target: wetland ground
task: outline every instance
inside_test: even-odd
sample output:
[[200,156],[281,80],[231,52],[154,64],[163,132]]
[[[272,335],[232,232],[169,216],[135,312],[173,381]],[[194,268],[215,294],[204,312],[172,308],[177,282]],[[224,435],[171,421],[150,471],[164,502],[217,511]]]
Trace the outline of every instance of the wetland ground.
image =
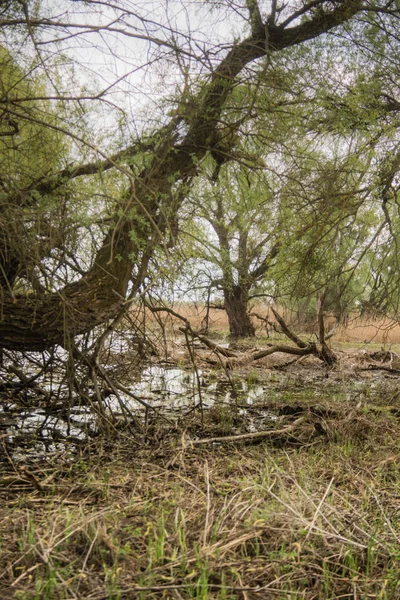
[[[50,427],[36,427],[46,421],[45,400],[34,403],[27,395],[23,421],[17,421],[13,394],[2,392],[1,435],[0,514],[1,524],[0,581],[1,597],[23,600],[190,599],[269,599],[398,599],[400,595],[400,450],[400,391],[395,348],[336,346],[340,362],[332,369],[309,357],[288,365],[288,356],[276,355],[252,365],[243,364],[228,372],[208,366],[205,350],[199,349],[195,372],[190,367],[184,346],[178,340],[169,362],[149,364],[132,390],[153,408],[139,406],[129,426],[100,429],[93,438],[79,441],[79,435],[68,435],[52,421]],[[31,416],[39,434],[30,432],[30,443],[21,448],[17,433],[27,435],[25,426]]]

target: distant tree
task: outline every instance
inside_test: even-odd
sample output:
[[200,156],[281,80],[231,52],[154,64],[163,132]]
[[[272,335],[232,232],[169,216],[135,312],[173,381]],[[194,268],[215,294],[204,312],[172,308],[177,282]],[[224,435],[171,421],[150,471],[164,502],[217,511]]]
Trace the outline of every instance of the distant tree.
[[[326,105],[327,82],[333,79],[325,62],[317,73],[316,66],[298,50],[290,50],[283,61],[275,60],[268,82],[258,83],[258,93],[254,97],[251,84],[238,86],[229,102],[230,114],[245,102],[252,102],[254,114],[226,148],[226,165],[222,166],[214,159],[206,163],[188,198],[186,216],[182,225],[188,244],[187,257],[192,259],[182,268],[192,288],[199,273],[208,297],[216,294],[223,298],[223,304],[228,316],[231,336],[254,336],[254,327],[249,314],[249,301],[266,293],[277,300],[293,305],[313,297],[314,313],[317,297],[324,292],[326,309],[343,315],[355,299],[355,278],[351,272],[362,254],[374,223],[380,223],[367,196],[371,186],[371,148],[366,149],[362,135],[358,141],[352,131],[339,125],[334,135],[330,124],[331,110]],[[301,78],[296,70],[300,62],[302,67]]]
[[279,250],[279,233],[274,212],[274,202],[273,193],[264,174],[250,171],[238,165],[227,166],[216,183],[198,182],[200,199],[192,201],[195,207],[195,218],[191,217],[187,225],[187,235],[191,249],[190,258],[196,261],[199,269],[199,263],[209,264],[210,279],[204,282],[208,291],[214,295],[222,295],[224,305],[228,318],[231,337],[246,337],[255,335],[255,330],[248,312],[248,305],[252,295],[262,293],[266,276],[272,265]]

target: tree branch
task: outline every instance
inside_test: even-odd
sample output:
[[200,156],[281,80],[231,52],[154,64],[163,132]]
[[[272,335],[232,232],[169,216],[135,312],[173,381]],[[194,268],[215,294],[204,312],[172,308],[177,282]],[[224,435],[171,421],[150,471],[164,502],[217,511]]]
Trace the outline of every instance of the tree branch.
[[258,4],[258,0],[246,0],[246,3],[250,18],[250,22],[252,34],[255,37],[259,35],[263,29],[264,26],[262,20]]
[[272,260],[277,257],[281,248],[281,242],[277,242],[272,248],[266,257],[258,267],[251,272],[250,272],[249,276],[253,281],[257,281],[267,273],[271,266]]
[[274,429],[230,436],[220,436],[211,438],[207,438],[195,440],[190,440],[187,445],[188,448],[192,445],[200,445],[214,443],[225,443],[242,441],[247,440],[253,440],[262,439],[275,436],[276,435],[282,435],[293,432],[300,424],[304,422],[304,417],[300,417],[291,424],[281,429]]
[[300,348],[307,348],[309,345],[299,338],[294,332],[290,330],[284,319],[280,316],[278,312],[271,306],[271,310],[273,313],[275,318],[279,324],[282,330],[282,332]]

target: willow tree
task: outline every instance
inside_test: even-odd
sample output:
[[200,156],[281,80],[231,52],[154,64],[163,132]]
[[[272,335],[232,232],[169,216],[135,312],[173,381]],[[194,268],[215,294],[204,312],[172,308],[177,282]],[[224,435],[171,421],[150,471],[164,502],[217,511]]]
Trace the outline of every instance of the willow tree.
[[[124,304],[131,283],[131,294],[140,288],[155,247],[162,243],[169,221],[176,213],[204,158],[211,156],[221,165],[229,159],[227,145],[248,115],[248,107],[225,127],[225,109],[227,101],[240,80],[261,73],[268,78],[268,65],[274,54],[302,44],[311,49],[313,40],[360,17],[364,19],[381,12],[382,18],[397,19],[397,13],[390,3],[373,3],[356,0],[320,0],[306,4],[300,2],[292,7],[275,1],[268,7],[251,0],[241,3],[205,2],[203,7],[214,7],[218,17],[234,18],[242,33],[227,40],[227,31],[209,29],[210,39],[202,34],[200,41],[188,33],[201,24],[194,14],[192,26],[182,29],[178,2],[167,3],[166,11],[175,10],[175,20],[169,12],[163,15],[163,3],[153,3],[154,16],[127,0],[117,4],[91,0],[72,3],[62,15],[50,6],[38,7],[36,3],[8,3],[0,16],[1,43],[5,46],[16,37],[31,42],[23,67],[27,78],[32,69],[41,71],[47,79],[46,97],[53,105],[60,101],[65,112],[62,120],[48,120],[43,113],[43,97],[32,94],[25,98],[6,89],[0,99],[3,117],[11,124],[10,137],[18,148],[18,130],[12,131],[11,121],[35,123],[58,132],[74,143],[62,168],[50,163],[48,170],[12,185],[7,182],[7,173],[1,173],[3,205],[31,210],[45,198],[61,197],[75,181],[87,185],[91,178],[113,171],[118,172],[119,182],[114,188],[120,195],[112,200],[103,238],[87,265],[63,286],[43,285],[23,295],[18,295],[18,279],[27,270],[19,259],[15,241],[5,234],[6,223],[2,222],[3,233],[0,237],[2,262],[0,329],[0,347],[18,350],[42,350],[68,341],[115,316]],[[105,48],[118,48],[128,64],[118,81],[158,60],[159,70],[172,69],[175,102],[169,99],[157,130],[144,127],[134,135],[122,135],[122,147],[113,152],[113,144],[98,137],[81,135],[74,114],[68,115],[68,104],[89,106],[80,115],[81,123],[87,123],[91,102],[107,101],[107,92],[117,90],[115,82],[106,81],[103,90],[96,92],[61,90],[69,40],[87,47],[89,38],[97,38],[92,47],[98,47],[106,37]],[[135,49],[124,43],[132,39],[146,43],[148,52],[137,54],[145,57],[143,65],[134,64]],[[51,244],[37,255],[37,272],[46,264],[54,248]],[[61,51],[57,77],[48,74],[55,51]],[[27,64],[33,53],[37,53],[33,68]],[[54,105],[53,114],[59,116]]]
[[279,250],[279,229],[277,220],[274,215],[276,204],[270,178],[260,169],[253,171],[251,167],[236,163],[224,166],[219,175],[218,181],[212,182],[203,177],[199,179],[190,198],[193,209],[181,224],[187,261],[182,270],[183,276],[193,288],[193,280],[200,271],[199,265],[203,266],[202,280],[203,290],[207,292],[208,298],[212,297],[216,300],[222,299],[229,323],[230,336],[234,338],[255,336],[255,330],[249,312],[249,304],[252,298],[262,296],[268,289],[267,278]]
[[[227,150],[229,162],[223,166],[216,160],[206,162],[185,204],[181,226],[187,246],[181,249],[188,260],[182,266],[184,277],[192,289],[204,290],[208,298],[222,299],[232,337],[254,336],[255,330],[249,313],[252,299],[268,296],[280,302],[302,300],[320,295],[324,289],[335,290],[336,305],[340,308],[355,291],[346,281],[350,261],[357,261],[357,249],[362,250],[373,222],[369,216],[371,208],[366,201],[372,149],[366,150],[363,138],[340,126],[340,110],[334,136],[330,123],[332,115],[326,100],[327,89],[330,94],[330,103],[343,102],[343,88],[332,91],[338,73],[332,72],[332,63],[342,55],[342,50],[334,43],[329,45],[331,52],[316,64],[301,48],[292,48],[269,65],[269,77],[238,85],[226,104],[225,126],[248,102],[251,115]],[[367,68],[350,62],[347,83],[353,89],[356,74]],[[326,309],[332,311],[332,294],[325,293]],[[327,44],[313,42],[314,51],[327,49]]]
[[315,299],[324,295],[326,309],[339,319],[353,310],[376,312],[398,318],[399,246],[398,180],[400,172],[398,71],[395,65],[399,40],[394,36],[390,43],[388,33],[382,26],[370,28],[361,54],[352,56],[353,65],[347,76],[337,84],[320,90],[318,102],[313,105],[314,113],[309,122],[311,127],[319,131],[329,155],[311,179],[309,171],[296,167],[296,177],[301,184],[294,195],[292,185],[283,195],[287,213],[282,221],[284,238],[293,240],[291,244],[284,244],[278,257],[281,276],[278,283],[279,292],[291,306],[313,300],[311,312],[315,315]]

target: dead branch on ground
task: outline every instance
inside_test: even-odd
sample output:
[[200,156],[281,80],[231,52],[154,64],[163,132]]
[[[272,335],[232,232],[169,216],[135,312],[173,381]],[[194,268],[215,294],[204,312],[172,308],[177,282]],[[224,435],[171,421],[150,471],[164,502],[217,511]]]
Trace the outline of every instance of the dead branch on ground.
[[291,424],[281,429],[274,429],[230,436],[222,436],[195,440],[191,440],[188,446],[223,442],[234,442],[246,440],[252,440],[265,438],[274,436],[275,435],[283,435],[292,432],[300,424],[304,421],[304,417],[300,417]]

